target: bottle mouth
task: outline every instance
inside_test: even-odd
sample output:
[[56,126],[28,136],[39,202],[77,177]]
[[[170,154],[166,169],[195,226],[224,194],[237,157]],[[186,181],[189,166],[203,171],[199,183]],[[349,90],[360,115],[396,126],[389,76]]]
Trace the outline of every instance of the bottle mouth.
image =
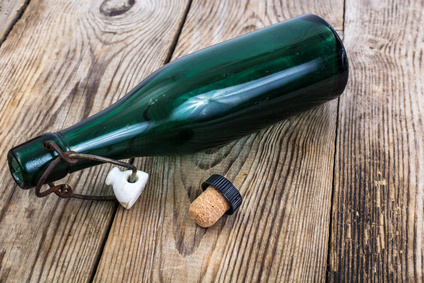
[[20,188],[24,188],[24,178],[23,174],[22,169],[18,161],[11,152],[9,152],[8,157],[8,162],[10,171],[12,176],[14,180]]
[[[11,175],[19,187],[23,189],[29,189],[36,186],[43,173],[48,168],[49,164],[58,156],[52,151],[47,150],[42,146],[46,140],[52,140],[66,151],[70,150],[62,143],[58,134],[47,133],[30,140],[11,149],[8,153],[7,159]],[[52,172],[46,182],[51,182],[65,177],[69,170],[69,165],[63,163],[58,165],[55,172]]]

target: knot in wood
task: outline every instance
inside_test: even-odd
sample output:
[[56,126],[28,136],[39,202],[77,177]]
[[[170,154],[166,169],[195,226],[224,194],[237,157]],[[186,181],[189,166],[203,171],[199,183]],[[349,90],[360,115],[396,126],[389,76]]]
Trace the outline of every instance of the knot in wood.
[[102,14],[106,16],[112,17],[120,15],[125,13],[131,9],[135,3],[135,0],[105,0],[101,5],[99,9]]

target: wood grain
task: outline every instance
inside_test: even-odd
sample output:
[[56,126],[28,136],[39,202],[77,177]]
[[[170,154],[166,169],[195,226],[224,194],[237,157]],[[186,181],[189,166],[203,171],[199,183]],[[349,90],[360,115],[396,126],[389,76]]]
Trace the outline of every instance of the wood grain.
[[[129,212],[119,208],[114,221],[94,280],[98,282],[116,282],[163,281],[187,282],[219,280],[228,282],[249,281],[289,281],[324,280],[326,276],[335,142],[337,110],[337,100],[323,106],[216,150],[205,153],[181,157],[153,158],[151,163],[141,167],[150,174],[150,180],[138,203]],[[192,4],[173,56],[174,59],[194,51],[280,21],[308,12],[316,13],[327,19],[340,30],[343,24],[343,1],[286,1],[282,4],[278,1],[195,1]],[[223,174],[238,187],[244,198],[244,203],[235,215],[222,218],[219,222],[207,230],[196,226],[189,216],[188,209],[190,204],[201,191],[199,185],[213,173]]]
[[[92,275],[116,208],[116,203],[82,201],[78,200],[59,200],[55,195],[42,199],[37,199],[33,191],[21,191],[13,182],[6,163],[6,153],[12,146],[48,131],[56,131],[73,124],[99,111],[120,98],[151,72],[161,66],[167,56],[186,9],[187,2],[166,0],[148,2],[138,1],[40,1],[32,0],[21,19],[17,22],[0,48],[0,153],[2,162],[0,200],[0,282],[9,281],[17,282],[26,281],[87,281]],[[74,174],[66,181],[81,193],[111,193],[102,187],[107,167],[100,167]]]
[[27,4],[28,0],[4,0],[0,2],[0,45],[5,39],[7,35],[10,31],[14,24],[18,19],[24,11]]
[[352,73],[347,93],[340,99],[340,126],[338,130],[335,176],[334,205],[332,215],[330,268],[329,281],[344,281],[423,282],[424,260],[423,196],[424,188],[424,127],[423,123],[424,95],[424,29],[423,1],[360,1],[346,0],[345,45],[348,51]]

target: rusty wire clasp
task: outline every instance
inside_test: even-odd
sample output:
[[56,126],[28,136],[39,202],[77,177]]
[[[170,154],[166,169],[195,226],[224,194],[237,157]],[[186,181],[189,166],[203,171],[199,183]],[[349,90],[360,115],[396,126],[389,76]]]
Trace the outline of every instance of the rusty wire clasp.
[[40,178],[35,189],[36,197],[44,197],[53,193],[62,198],[74,198],[88,200],[116,200],[116,196],[92,196],[88,195],[74,194],[72,189],[69,185],[65,184],[56,185],[52,182],[48,183],[50,188],[41,192],[41,188],[48,177],[55,167],[62,161],[67,163],[72,166],[78,163],[79,159],[86,159],[105,163],[109,163],[125,167],[133,171],[128,181],[131,182],[137,178],[137,168],[132,164],[99,156],[87,154],[82,154],[72,151],[63,152],[52,140],[46,140],[43,145],[46,150],[54,150],[59,155],[47,168]]

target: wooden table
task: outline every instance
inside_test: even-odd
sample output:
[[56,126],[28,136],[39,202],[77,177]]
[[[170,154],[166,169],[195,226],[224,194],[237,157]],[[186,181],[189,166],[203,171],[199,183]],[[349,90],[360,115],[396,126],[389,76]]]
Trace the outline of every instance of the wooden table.
[[[235,0],[180,0],[74,1],[2,0],[0,4],[0,151],[2,162],[0,200],[0,281],[103,282],[174,281],[279,281],[336,280],[422,281],[424,265],[423,191],[424,187],[424,15],[423,2],[346,0],[307,1]],[[111,105],[157,68],[185,54],[304,13],[314,13],[327,19],[344,38],[351,70],[348,86],[341,98],[214,151],[189,156],[140,158],[134,163],[152,176],[142,196],[131,210],[124,210],[115,203],[57,199],[54,195],[41,199],[36,198],[33,190],[20,190],[13,182],[6,164],[6,153],[11,147],[43,133],[61,130]],[[200,193],[200,183],[213,173],[223,174],[233,181],[244,196],[244,203],[235,215],[222,218],[215,226],[205,229],[196,226],[188,216],[189,203]],[[72,174],[66,181],[82,193],[111,192],[103,183],[110,166],[101,166]]]

